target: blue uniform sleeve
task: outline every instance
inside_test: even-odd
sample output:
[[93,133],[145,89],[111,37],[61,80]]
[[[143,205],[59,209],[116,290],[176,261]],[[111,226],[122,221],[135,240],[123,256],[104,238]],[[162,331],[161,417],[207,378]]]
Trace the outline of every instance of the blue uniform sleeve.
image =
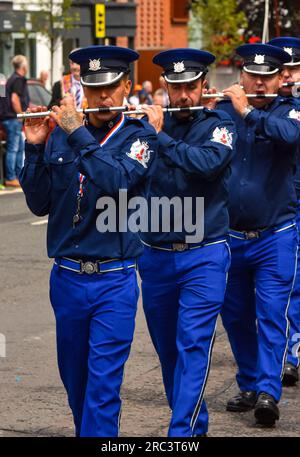
[[[231,120],[221,121],[214,123],[212,128],[208,132],[207,140],[199,146],[191,146],[181,141],[176,141],[164,132],[160,132],[158,135],[160,151],[168,157],[175,165],[192,174],[198,174],[204,178],[210,180],[214,179],[229,163],[233,157],[236,138],[234,123]],[[195,136],[197,132],[195,128]]]
[[104,146],[102,148],[97,141],[83,125],[74,131],[68,138],[68,143],[77,156],[75,161],[79,171],[86,176],[98,187],[102,189],[110,195],[114,195],[118,193],[119,189],[133,189],[144,176],[150,172],[152,174],[158,147],[157,137],[154,130],[149,132],[141,129],[137,132],[124,143],[120,147],[116,147],[117,151],[116,155],[111,154],[109,147]]
[[[51,193],[51,180],[48,166],[45,160],[45,144],[34,145],[26,142],[25,145],[25,159],[24,166],[19,177],[21,186],[25,194],[27,205],[34,214],[38,216],[44,216],[49,214]],[[47,149],[50,147],[51,137],[50,138],[47,145]]]
[[298,112],[291,106],[289,111],[283,115],[276,115],[276,112],[272,113],[257,109],[253,109],[244,119],[247,125],[255,127],[256,132],[270,139],[277,141],[286,143],[291,145],[299,143],[300,139],[300,115],[298,121],[295,115],[293,118],[293,114]]

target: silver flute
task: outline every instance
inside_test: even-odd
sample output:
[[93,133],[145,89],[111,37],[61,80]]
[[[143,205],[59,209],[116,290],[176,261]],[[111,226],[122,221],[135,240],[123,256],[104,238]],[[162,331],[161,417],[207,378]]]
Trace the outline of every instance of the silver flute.
[[[133,110],[128,109],[128,106],[117,106],[115,107],[102,107],[96,108],[78,109],[77,112],[85,114],[92,113],[101,113],[118,112],[122,112],[129,115],[132,114],[136,114],[141,115],[146,113],[142,109],[138,107],[137,109]],[[49,116],[52,111],[48,110],[43,112],[26,112],[17,114],[17,119],[40,118]],[[162,108],[162,112],[189,112],[196,111],[200,110],[204,108],[203,106],[194,106],[192,107],[170,107]],[[260,99],[265,98],[273,98],[277,97],[277,94],[246,94],[247,98],[256,98]],[[203,94],[201,98],[207,99],[216,98],[228,98],[222,93],[216,93],[214,94]]]

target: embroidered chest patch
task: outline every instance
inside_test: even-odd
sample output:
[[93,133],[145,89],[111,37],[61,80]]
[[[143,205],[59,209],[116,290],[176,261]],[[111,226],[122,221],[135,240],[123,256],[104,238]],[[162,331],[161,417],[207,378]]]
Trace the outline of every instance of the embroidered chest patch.
[[300,121],[300,111],[298,111],[294,109],[290,111],[288,117],[291,119],[295,119],[299,121]]
[[138,139],[131,145],[130,152],[125,154],[129,157],[134,160],[136,160],[145,168],[147,168],[147,163],[148,163],[150,159],[150,155],[149,146],[147,142],[142,142]]
[[214,131],[213,132],[211,140],[213,142],[217,142],[229,147],[232,149],[233,133],[229,132],[229,130],[225,127],[220,127],[222,128],[216,127]]

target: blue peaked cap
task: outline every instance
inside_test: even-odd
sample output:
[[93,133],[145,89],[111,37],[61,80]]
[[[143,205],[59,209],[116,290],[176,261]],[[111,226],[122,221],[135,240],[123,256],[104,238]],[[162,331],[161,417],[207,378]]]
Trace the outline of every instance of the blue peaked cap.
[[291,56],[291,61],[286,63],[285,65],[291,67],[296,66],[300,66],[300,39],[295,37],[278,37],[280,38],[275,38],[271,40],[270,40],[268,44],[281,48]]
[[123,77],[124,74],[129,73],[130,63],[138,59],[140,55],[132,49],[115,46],[106,46],[96,45],[79,49],[74,51],[69,54],[69,59],[80,65],[81,81],[82,85],[87,86],[100,86],[113,84]]
[[273,46],[268,44],[246,44],[238,47],[236,51],[239,56],[243,57],[244,61],[243,66],[243,70],[248,73],[258,74],[265,75],[271,75],[276,73],[282,69],[282,66],[291,60],[291,56],[286,52],[278,47]]
[[164,79],[169,83],[187,83],[198,79],[208,71],[207,66],[215,61],[215,56],[209,52],[190,48],[174,48],[160,53],[154,56],[153,63],[162,67],[164,71],[163,74]]

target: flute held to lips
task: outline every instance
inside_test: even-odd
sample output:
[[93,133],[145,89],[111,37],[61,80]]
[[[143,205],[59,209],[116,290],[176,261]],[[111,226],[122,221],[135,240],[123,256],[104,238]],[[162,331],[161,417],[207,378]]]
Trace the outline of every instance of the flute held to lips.
[[[91,113],[99,113],[118,112],[122,112],[129,115],[132,114],[144,114],[144,112],[141,108],[134,110],[129,110],[127,106],[117,106],[115,107],[105,107],[93,108],[81,109],[77,110],[77,112],[86,114]],[[17,119],[37,118],[49,116],[52,111],[44,111],[42,112],[26,112],[17,114]],[[162,108],[163,112],[174,112],[195,111],[203,109],[203,106],[195,106],[193,107],[180,107],[172,108],[174,107],[166,108]],[[266,98],[273,98],[277,97],[277,94],[246,94],[247,98],[259,98],[257,99]],[[222,93],[216,93],[214,94],[203,94],[202,97],[203,99],[218,98],[228,98]]]
[[286,82],[288,83],[284,83],[283,82],[282,87],[289,87],[296,86],[300,86],[300,82]]

